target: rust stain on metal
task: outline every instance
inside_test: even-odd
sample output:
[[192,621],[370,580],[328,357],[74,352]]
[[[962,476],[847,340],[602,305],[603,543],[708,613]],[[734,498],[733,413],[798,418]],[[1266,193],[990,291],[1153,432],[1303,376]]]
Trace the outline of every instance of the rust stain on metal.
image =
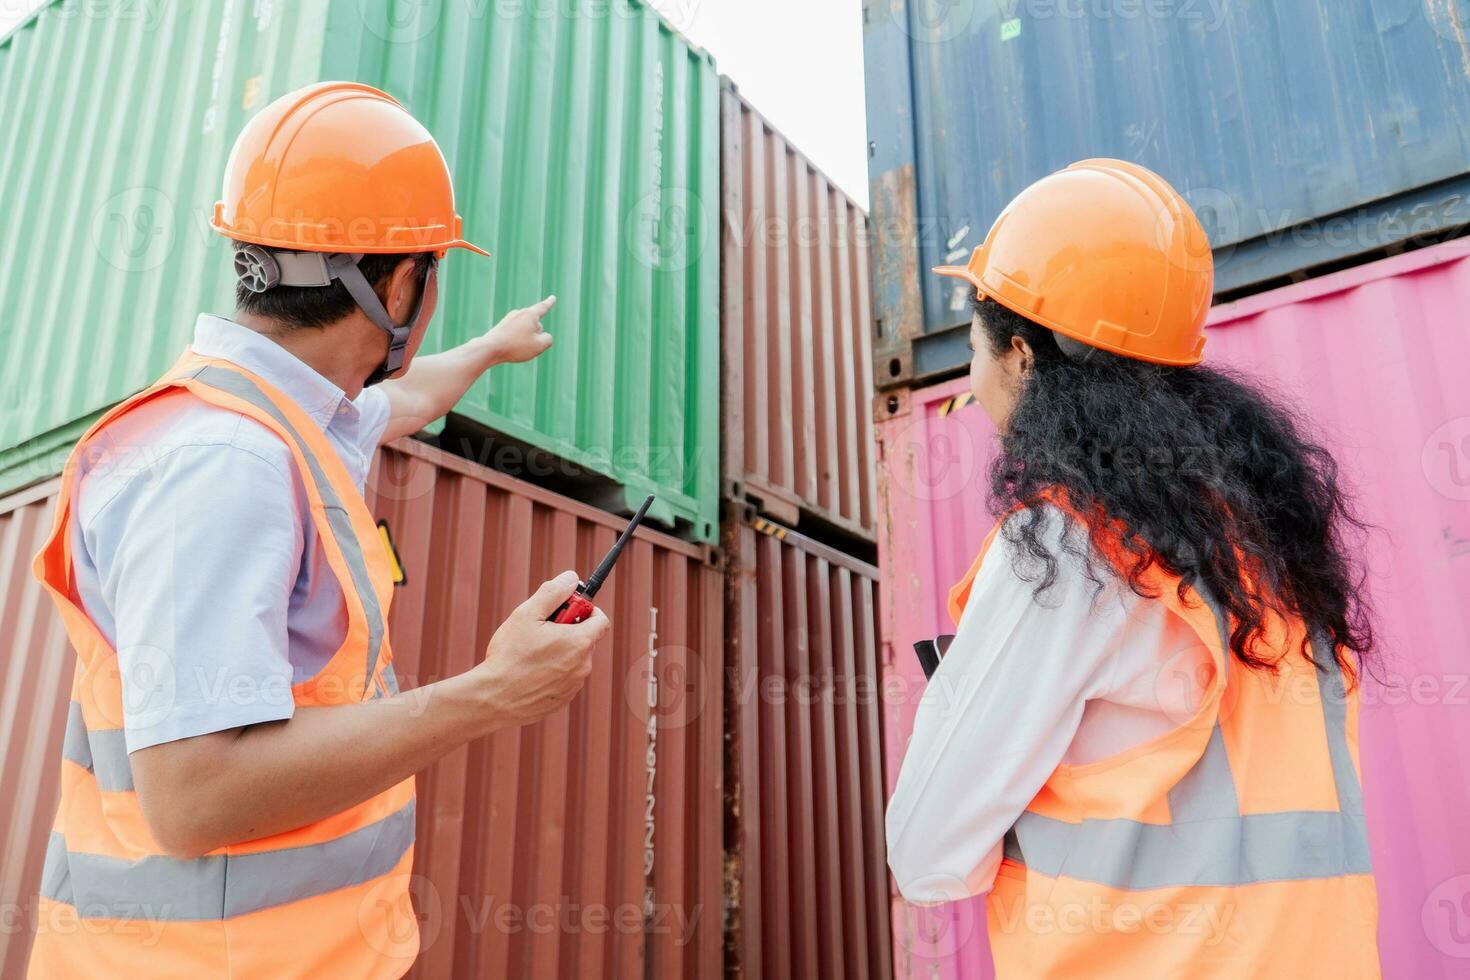
[[914,165],[910,163],[880,174],[871,181],[872,213],[881,217],[874,223],[872,269],[873,281],[877,286],[873,300],[873,310],[877,340],[873,351],[875,387],[880,390],[905,384],[912,378],[911,342],[923,333],[923,308],[919,277],[917,186]]
[[1464,22],[1464,5],[1458,0],[1424,0],[1426,13],[1433,25],[1436,32],[1446,40],[1452,35],[1456,46],[1464,75],[1470,79],[1470,38],[1467,38],[1467,26]]

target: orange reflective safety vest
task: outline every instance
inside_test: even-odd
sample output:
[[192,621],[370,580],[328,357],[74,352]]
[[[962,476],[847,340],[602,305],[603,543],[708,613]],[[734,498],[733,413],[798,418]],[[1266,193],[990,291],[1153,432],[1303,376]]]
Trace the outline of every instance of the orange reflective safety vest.
[[78,459],[114,420],[146,401],[195,398],[257,420],[289,446],[310,500],[311,518],[346,600],[348,629],[342,645],[320,674],[292,687],[297,706],[341,705],[396,693],[386,624],[393,583],[387,557],[361,493],[316,422],[277,389],[230,362],[186,354],[160,382],[109,412],[84,436],[66,465],[52,533],[34,567],[55,602],[78,658],[63,752],[60,805],[46,852],[30,971],[32,977],[397,977],[406,972],[418,950],[418,930],[407,888],[413,856],[415,798],[412,778],[332,817],[289,832],[224,847],[192,861],[165,856],[141,814],[124,739],[123,686],[115,652],[81,606],[73,583],[73,492]]
[[[1058,766],[1003,841],[1004,857],[987,903],[989,938],[1000,978],[1118,978],[1378,977],[1377,906],[1359,777],[1356,686],[1351,694],[1325,640],[1311,645],[1321,671],[1299,653],[1304,626],[1279,620],[1269,625],[1266,643],[1282,653],[1278,675],[1252,670],[1232,659],[1224,615],[1196,589],[1179,598],[1179,579],[1153,569],[1144,584],[1194,631],[1214,663],[1197,710],[1173,731],[1097,763]],[[957,625],[997,524],[967,575],[951,590],[948,610]],[[1169,658],[1163,655],[1160,683],[1169,683]],[[1176,663],[1198,665],[1198,647]],[[1102,534],[1104,556],[1119,556]]]

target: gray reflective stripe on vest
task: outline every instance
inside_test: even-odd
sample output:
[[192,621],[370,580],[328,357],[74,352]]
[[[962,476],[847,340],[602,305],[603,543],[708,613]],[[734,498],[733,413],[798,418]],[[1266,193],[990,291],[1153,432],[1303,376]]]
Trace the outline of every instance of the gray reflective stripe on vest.
[[1364,808],[1361,787],[1346,737],[1348,697],[1342,672],[1331,648],[1320,635],[1313,635],[1313,657],[1324,669],[1317,672],[1320,695],[1327,727],[1328,743],[1340,809],[1345,812],[1362,813]]
[[[1225,818],[1234,819],[1240,815],[1239,802],[1221,727],[1217,719],[1214,724],[1203,755],[1167,794],[1172,821],[1176,824],[1190,824],[1198,821]],[[1199,582],[1195,589],[1212,613],[1217,628],[1223,659],[1222,676],[1228,679],[1231,659],[1228,621],[1204,584]]]
[[189,861],[154,855],[135,861],[68,851],[61,833],[52,832],[43,868],[40,897],[74,906],[79,917],[161,921],[198,921],[231,918],[371,881],[392,872],[414,841],[415,802],[411,800],[405,807],[375,823],[324,843],[249,854],[209,856]]
[[1188,886],[1237,886],[1262,882],[1319,878],[1370,873],[1364,815],[1319,811],[1294,811],[1160,825],[1128,820],[1088,820],[1075,825],[1027,811],[1015,825],[1014,858],[1040,874],[1092,882],[1125,891]]
[[187,375],[223,392],[239,397],[267,413],[281,425],[296,443],[311,470],[311,476],[322,498],[331,531],[344,557],[367,620],[368,644],[365,675],[371,689],[371,680],[381,649],[384,631],[383,616],[357,535],[352,526],[350,517],[309,446],[286,417],[255,383],[238,372],[213,366],[204,366]]
[[[1167,794],[1173,823],[1161,825],[1121,819],[1065,821],[1026,811],[1003,839],[1004,856],[1048,877],[1066,877],[1124,890],[1195,886],[1237,886],[1270,881],[1299,880],[1372,873],[1360,784],[1353,766],[1346,731],[1347,696],[1339,665],[1320,641],[1314,643],[1314,658],[1325,668],[1317,673],[1329,753],[1337,791],[1338,811],[1295,811],[1242,815],[1221,729],[1217,720],[1201,758]],[[1224,621],[1217,606],[1209,603],[1218,624]],[[1221,628],[1228,663],[1228,632]]]
[[91,730],[86,729],[81,703],[72,700],[69,709],[63,748],[63,758],[75,763],[93,774],[100,790],[110,792],[132,791],[134,787],[123,729]]
[[1204,753],[1192,768],[1167,792],[1171,819],[1177,825],[1189,824],[1203,820],[1232,819],[1240,815],[1240,807],[1221,728],[1217,721],[1213,727]]

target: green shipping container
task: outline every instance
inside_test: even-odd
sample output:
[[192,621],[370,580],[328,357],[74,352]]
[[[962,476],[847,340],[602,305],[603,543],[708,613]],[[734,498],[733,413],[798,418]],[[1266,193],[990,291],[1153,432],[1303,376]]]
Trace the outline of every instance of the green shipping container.
[[497,369],[462,400],[457,413],[617,483],[628,500],[658,493],[661,517],[702,542],[716,538],[718,483],[719,84],[712,61],[635,0],[475,0],[429,4],[407,0],[59,0],[0,42],[0,208],[11,230],[0,256],[0,493],[57,473],[71,444],[101,411],[151,382],[188,343],[197,312],[233,309],[230,246],[207,227],[232,139],[252,112],[296,87],[324,78],[354,79],[383,88],[404,102],[435,134],[453,168],[467,237],[495,253],[491,260],[456,253],[444,266],[442,307],[425,349],[450,347],[484,331],[503,313],[554,292],[561,300],[549,323],[558,343],[535,364]]

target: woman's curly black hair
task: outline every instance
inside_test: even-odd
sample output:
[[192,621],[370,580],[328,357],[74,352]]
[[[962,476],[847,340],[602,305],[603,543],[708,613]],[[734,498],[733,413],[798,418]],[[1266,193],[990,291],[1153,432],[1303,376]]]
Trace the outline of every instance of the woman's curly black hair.
[[[1061,490],[1076,512],[1104,516],[1121,536],[1125,567],[1116,569],[1138,595],[1150,595],[1142,579],[1153,565],[1182,578],[1180,591],[1201,585],[1232,618],[1231,652],[1249,667],[1273,672],[1281,653],[1258,646],[1270,611],[1299,620],[1327,637],[1350,683],[1373,644],[1371,612],[1349,541],[1370,528],[1356,516],[1332,455],[1304,435],[1305,421],[1244,377],[1219,367],[1164,367],[1089,349],[1085,358],[1068,357],[1048,330],[989,300],[975,303],[985,338],[998,356],[1019,336],[1034,353],[990,473],[990,497],[996,513],[1025,508],[1003,531],[1016,548],[1017,572],[1041,562],[1038,596],[1054,583],[1059,564],[1043,542],[1047,498]],[[1068,533],[1062,547],[1078,552],[1096,582],[1103,558]],[[1323,668],[1304,638],[1301,652]]]

